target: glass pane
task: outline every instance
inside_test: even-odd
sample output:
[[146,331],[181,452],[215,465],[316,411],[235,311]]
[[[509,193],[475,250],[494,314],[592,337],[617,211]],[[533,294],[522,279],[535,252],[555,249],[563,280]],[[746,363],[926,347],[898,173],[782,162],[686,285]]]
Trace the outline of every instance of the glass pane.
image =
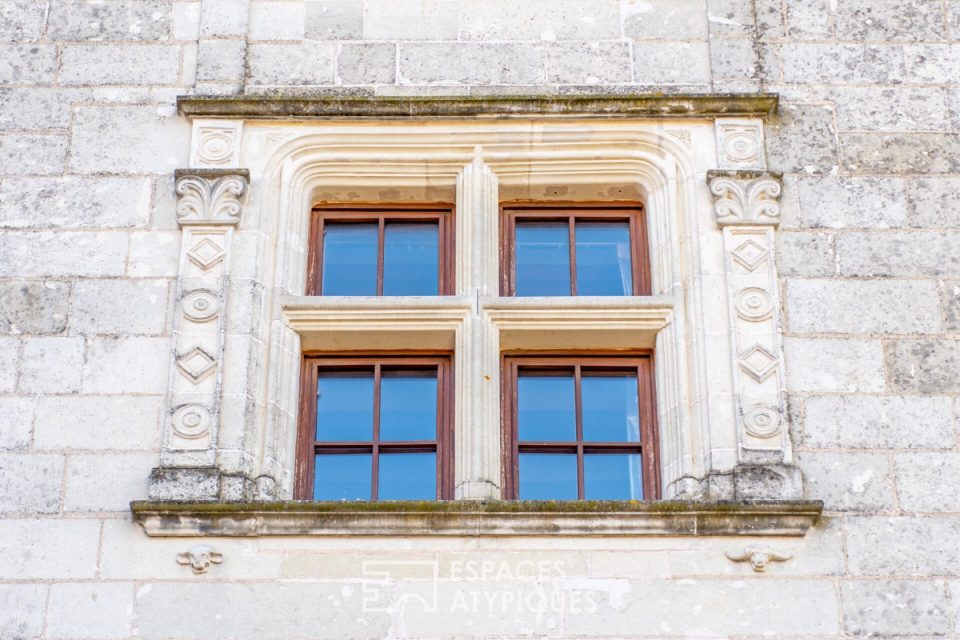
[[601,374],[603,375],[584,373],[581,380],[583,435],[584,441],[615,442],[640,442],[637,377],[635,373]]
[[380,455],[379,462],[378,500],[433,500],[437,498],[436,485],[436,453],[389,453]]
[[332,223],[324,224],[322,279],[321,291],[323,295],[377,295],[377,285],[378,224]]
[[437,380],[436,371],[384,371],[381,378],[380,439],[385,441],[408,440],[435,440],[437,431]]
[[576,256],[577,290],[578,295],[593,295],[600,296],[633,294],[629,224],[625,222],[577,222],[576,227]]
[[373,427],[374,382],[373,372],[339,372],[337,373],[321,373],[318,378],[316,440],[321,441],[372,441]]
[[573,374],[563,374],[525,373],[521,371],[517,382],[518,424],[518,432],[520,441],[576,441],[576,426],[574,380]]
[[385,225],[384,272],[383,295],[437,295],[439,291],[439,239],[438,223],[389,223]]
[[576,500],[578,496],[577,475],[577,454],[527,453],[519,453],[519,500]]
[[614,500],[643,499],[641,464],[641,457],[640,453],[623,454],[597,453],[584,455],[585,498],[593,500]]
[[515,288],[517,296],[545,296],[570,295],[569,232],[567,222],[518,222],[515,229],[516,239],[515,266]]
[[372,476],[372,455],[368,453],[350,454],[320,454],[315,456],[314,500],[370,500],[372,496],[371,480]]

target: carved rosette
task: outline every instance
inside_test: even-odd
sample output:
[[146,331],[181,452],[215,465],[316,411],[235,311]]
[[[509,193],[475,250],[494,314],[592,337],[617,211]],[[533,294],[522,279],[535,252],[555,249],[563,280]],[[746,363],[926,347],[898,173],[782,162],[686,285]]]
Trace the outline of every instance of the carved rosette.
[[762,170],[766,164],[764,145],[763,124],[760,119],[746,118],[718,118],[715,122],[715,128],[719,166],[720,170]]
[[219,416],[224,324],[223,310],[226,304],[232,237],[243,211],[243,197],[247,191],[248,175],[245,171],[199,170],[178,170],[175,184],[177,217],[183,232],[174,324],[168,420],[168,427],[165,431],[165,452],[196,451],[212,458]]
[[780,307],[774,255],[774,230],[779,221],[781,188],[779,177],[765,172],[708,172],[709,189],[714,197],[713,211],[723,234],[732,352],[732,363],[735,384],[737,428],[741,462],[782,461],[788,456],[789,439],[784,400],[783,366],[780,333]]
[[208,119],[196,119],[193,124],[190,161],[192,167],[213,168],[226,168],[236,166],[240,163],[240,145],[243,121]]

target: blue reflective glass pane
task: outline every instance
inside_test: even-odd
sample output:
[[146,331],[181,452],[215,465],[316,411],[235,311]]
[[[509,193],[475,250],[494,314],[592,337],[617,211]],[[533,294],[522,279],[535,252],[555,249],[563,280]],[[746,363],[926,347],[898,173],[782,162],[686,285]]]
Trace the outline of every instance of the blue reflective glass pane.
[[576,261],[577,291],[578,295],[593,295],[600,296],[633,294],[629,224],[625,222],[577,222],[576,227]]
[[611,374],[596,375],[584,373],[581,380],[583,435],[585,441],[614,442],[639,442],[640,438],[637,377],[635,373]]
[[432,500],[437,498],[436,483],[436,453],[384,453],[379,456],[378,500]]
[[517,296],[545,296],[570,295],[569,231],[567,222],[517,222],[515,229],[516,240],[515,259],[515,290]]
[[596,453],[584,455],[584,480],[585,498],[592,500],[643,500],[643,491],[640,453],[624,454]]
[[574,500],[578,499],[577,466],[577,454],[519,453],[519,500]]
[[385,225],[384,250],[384,274],[383,295],[437,295],[439,291],[439,232],[437,223],[389,223]]
[[316,438],[319,441],[372,441],[373,425],[374,377],[372,372],[339,372],[337,373],[321,373],[318,378]]
[[435,440],[437,431],[437,379],[435,371],[384,371],[381,378],[380,399],[380,439],[386,441],[409,440]]
[[518,425],[518,433],[520,441],[576,441],[576,426],[574,380],[573,374],[548,375],[541,373],[528,373],[520,372],[517,383]]
[[315,456],[314,500],[370,500],[372,496],[372,455],[368,453],[352,453],[350,454],[320,454]]
[[333,223],[325,223],[323,240],[322,295],[377,295],[377,285],[378,224]]

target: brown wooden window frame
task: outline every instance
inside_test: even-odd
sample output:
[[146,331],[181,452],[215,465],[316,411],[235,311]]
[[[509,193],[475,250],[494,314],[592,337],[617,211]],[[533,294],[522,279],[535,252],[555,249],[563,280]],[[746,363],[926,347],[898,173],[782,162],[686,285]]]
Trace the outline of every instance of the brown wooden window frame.
[[[524,452],[536,452],[577,453],[578,499],[584,500],[584,453],[639,452],[642,456],[642,481],[645,501],[656,500],[661,497],[661,483],[659,469],[659,440],[656,416],[656,400],[654,378],[654,358],[651,349],[621,354],[598,354],[594,352],[563,354],[505,354],[502,360],[501,416],[502,430],[502,482],[504,499],[519,500],[519,453]],[[573,369],[575,380],[576,441],[520,442],[518,436],[518,420],[517,383],[520,369],[552,371]],[[581,382],[583,367],[590,371],[623,371],[636,368],[639,394],[640,443],[583,441]]]
[[[319,453],[372,453],[372,501],[376,501],[378,493],[378,459],[381,451],[399,453],[436,452],[437,470],[437,500],[453,499],[454,471],[453,408],[454,404],[453,358],[451,353],[412,354],[390,353],[338,355],[307,353],[303,357],[301,376],[301,408],[298,432],[297,461],[294,492],[296,499],[313,501],[315,455]],[[435,440],[399,441],[379,441],[379,426],[380,378],[383,369],[430,369],[435,366],[437,370],[438,399],[437,414],[437,432]],[[371,441],[344,442],[315,440],[317,406],[316,391],[319,371],[368,371],[374,369],[374,429]]]
[[363,223],[378,222],[377,296],[383,296],[384,242],[385,226],[387,222],[429,221],[436,220],[438,224],[438,243],[439,247],[438,266],[438,295],[453,295],[455,286],[455,264],[454,205],[447,203],[418,203],[414,204],[326,204],[314,206],[311,213],[307,284],[307,295],[322,295],[323,241],[323,228],[326,221]]
[[650,264],[645,209],[642,203],[609,203],[591,204],[579,203],[509,203],[501,205],[500,212],[501,223],[500,244],[501,276],[501,296],[516,296],[515,285],[516,224],[518,220],[555,221],[567,220],[569,229],[570,273],[571,296],[576,296],[576,263],[575,224],[577,220],[622,222],[629,221],[631,244],[631,266],[634,296],[646,296],[651,294]]

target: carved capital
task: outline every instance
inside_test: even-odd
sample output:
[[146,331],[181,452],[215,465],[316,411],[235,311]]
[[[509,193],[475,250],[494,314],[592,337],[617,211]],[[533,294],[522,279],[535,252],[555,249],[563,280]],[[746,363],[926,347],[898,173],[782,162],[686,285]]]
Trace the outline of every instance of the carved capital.
[[780,175],[762,172],[732,171],[710,171],[707,175],[708,185],[714,198],[713,209],[719,226],[738,225],[764,225],[775,226],[779,224],[780,216],[780,198],[782,190]]
[[175,189],[177,198],[176,213],[178,222],[181,226],[198,225],[236,225],[240,219],[243,207],[243,197],[246,193],[249,180],[249,172],[245,170],[193,170],[188,169],[175,171]]

